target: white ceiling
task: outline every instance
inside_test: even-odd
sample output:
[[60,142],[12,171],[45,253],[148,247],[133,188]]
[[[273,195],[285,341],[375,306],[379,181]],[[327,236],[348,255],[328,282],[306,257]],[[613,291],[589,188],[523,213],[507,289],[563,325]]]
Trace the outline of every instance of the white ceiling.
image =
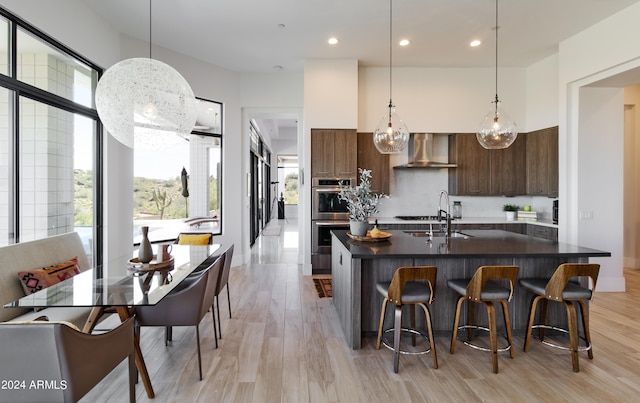
[[[302,72],[304,59],[358,59],[360,66],[389,66],[389,0],[153,0],[151,11],[152,43],[233,71],[265,73]],[[393,46],[393,67],[486,67],[495,65],[495,0],[394,0],[393,5],[393,39],[395,44],[401,38],[411,39],[411,45],[404,48]],[[501,0],[499,4],[499,65],[505,67],[526,67],[556,52],[560,42],[640,0]],[[149,0],[82,0],[120,32],[148,42],[150,14]],[[283,122],[275,119],[260,129],[279,131],[282,124],[288,132],[294,123],[290,120]],[[329,46],[326,40],[334,35],[340,39],[339,45]],[[468,44],[473,39],[483,40],[481,47],[471,48]]]

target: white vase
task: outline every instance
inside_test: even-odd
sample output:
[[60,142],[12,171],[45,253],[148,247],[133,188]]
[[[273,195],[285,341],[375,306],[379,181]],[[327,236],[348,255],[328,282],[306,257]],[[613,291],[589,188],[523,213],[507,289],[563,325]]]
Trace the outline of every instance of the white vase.
[[514,211],[506,211],[506,220],[509,221],[515,221],[515,216],[516,212]]
[[355,221],[351,220],[350,223],[350,231],[353,236],[358,236],[365,237],[369,228],[369,223],[366,221]]

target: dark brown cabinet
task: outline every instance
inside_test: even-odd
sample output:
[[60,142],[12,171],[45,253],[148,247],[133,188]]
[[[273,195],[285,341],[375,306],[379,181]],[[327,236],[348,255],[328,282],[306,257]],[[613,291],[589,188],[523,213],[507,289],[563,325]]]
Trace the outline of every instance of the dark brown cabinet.
[[355,129],[311,129],[311,176],[315,178],[355,178],[358,176],[357,167],[357,137]]
[[449,170],[449,192],[454,195],[470,195],[479,196],[490,195],[490,157],[489,150],[484,149],[477,141],[475,134],[457,134],[449,137],[449,162],[457,164],[457,168]]
[[527,235],[534,237],[539,238],[545,239],[557,242],[558,238],[558,228],[540,226],[534,225],[527,225]]
[[528,133],[526,136],[526,190],[529,195],[556,197],[558,196],[558,127],[553,127]]
[[490,150],[491,170],[490,191],[492,195],[499,195],[512,196],[525,194],[526,190],[526,171],[525,167],[526,145],[526,139],[519,135],[513,144],[506,149],[496,150]]
[[388,154],[381,154],[374,145],[372,133],[357,133],[357,167],[371,170],[372,174],[371,187],[373,192],[389,194],[389,179],[390,157]]
[[455,220],[453,229],[458,230],[463,232],[466,230],[502,230],[522,234],[527,234],[527,224],[525,223],[494,224],[483,224],[479,223],[473,224],[455,224]]
[[526,174],[525,165],[526,141],[520,137],[507,149],[499,150],[486,150],[478,142],[475,134],[457,134],[449,138],[449,161],[457,164],[457,168],[449,170],[449,192],[454,195],[471,195],[478,196],[501,195],[511,196],[524,194],[526,190]]

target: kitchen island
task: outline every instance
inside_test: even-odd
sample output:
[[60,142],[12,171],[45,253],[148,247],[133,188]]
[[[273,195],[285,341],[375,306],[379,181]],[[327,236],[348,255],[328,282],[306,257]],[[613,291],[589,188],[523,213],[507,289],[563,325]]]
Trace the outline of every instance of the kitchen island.
[[[390,239],[374,242],[356,241],[349,237],[346,230],[333,230],[332,235],[332,272],[333,302],[341,322],[347,344],[354,349],[360,349],[362,335],[373,335],[377,330],[383,297],[375,291],[375,283],[382,281],[389,281],[397,268],[402,266],[433,265],[438,268],[435,297],[431,310],[434,330],[438,334],[451,333],[457,294],[447,287],[447,279],[470,279],[478,267],[484,265],[516,265],[520,267],[519,278],[550,277],[559,264],[567,262],[588,262],[588,257],[607,257],[612,255],[608,252],[545,240],[500,230],[470,230],[463,233],[454,232],[450,238],[436,235],[431,239],[421,232],[388,231],[391,235]],[[517,286],[513,298],[509,305],[510,320],[515,334],[526,329],[531,296]],[[561,324],[566,320],[564,307],[549,303],[548,323]],[[476,309],[476,323],[486,324],[485,309]],[[424,323],[424,316],[417,315],[417,323]],[[466,311],[461,318],[461,324],[466,322]],[[391,315],[387,316],[390,325]]]

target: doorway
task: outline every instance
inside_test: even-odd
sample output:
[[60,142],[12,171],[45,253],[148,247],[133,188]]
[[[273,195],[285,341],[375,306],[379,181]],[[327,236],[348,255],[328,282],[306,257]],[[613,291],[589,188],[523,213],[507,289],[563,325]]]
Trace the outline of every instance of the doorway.
[[280,154],[277,157],[277,187],[274,195],[277,199],[278,210],[277,213],[278,219],[297,218],[299,179],[298,174],[299,170],[298,155]]

